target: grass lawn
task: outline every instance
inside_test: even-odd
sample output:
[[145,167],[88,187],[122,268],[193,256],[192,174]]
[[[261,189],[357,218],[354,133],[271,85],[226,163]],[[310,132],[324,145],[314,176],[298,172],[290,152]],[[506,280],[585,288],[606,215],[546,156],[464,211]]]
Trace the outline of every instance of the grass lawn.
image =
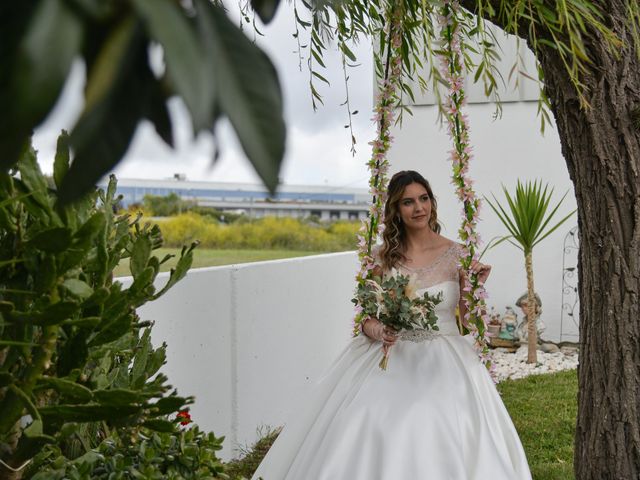
[[[577,408],[577,374],[575,370],[543,375],[534,375],[523,379],[503,382],[498,385],[503,400],[513,420],[525,449],[533,480],[573,480],[573,440]],[[274,431],[270,431],[250,449],[245,452],[243,458],[227,463],[227,472],[232,480],[250,478],[278,434]]]
[[[225,250],[196,248],[194,252],[194,258],[192,268],[227,265],[252,262],[314,255],[327,252],[300,251],[284,250]],[[127,259],[118,265],[114,272],[114,277],[126,276],[130,275],[129,264],[129,260]],[[161,259],[167,254],[179,255],[180,249],[174,248],[161,248],[154,251],[154,255]],[[161,266],[161,271],[168,271],[175,266],[176,258],[172,258]]]
[[573,480],[573,446],[577,407],[577,372],[573,370],[546,375],[533,375],[520,380],[502,382],[497,386],[516,427],[524,447],[534,480]]

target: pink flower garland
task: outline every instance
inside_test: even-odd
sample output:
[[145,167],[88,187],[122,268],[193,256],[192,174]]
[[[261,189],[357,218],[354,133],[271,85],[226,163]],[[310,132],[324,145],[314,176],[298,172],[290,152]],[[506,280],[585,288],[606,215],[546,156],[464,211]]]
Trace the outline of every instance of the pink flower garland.
[[[476,198],[471,179],[467,176],[470,162],[472,158],[472,148],[469,141],[469,128],[467,116],[461,112],[466,103],[464,88],[464,68],[460,30],[459,5],[457,0],[444,0],[444,4],[440,11],[439,19],[443,46],[440,56],[441,72],[449,87],[445,111],[449,127],[449,135],[455,147],[449,152],[453,167],[452,181],[459,199],[463,203],[462,214],[463,219],[459,234],[464,246],[459,264],[468,272],[472,261],[477,259],[478,246],[481,240],[476,230],[479,214],[480,200]],[[467,309],[463,322],[470,327],[476,342],[476,348],[481,359],[494,378],[494,366],[485,337],[488,315],[485,301],[487,294],[483,286],[478,283],[477,275],[468,273],[463,289],[465,293],[464,299]]]
[[[371,176],[369,183],[372,200],[368,218],[364,220],[357,236],[358,240],[358,255],[361,266],[355,280],[360,284],[370,277],[375,264],[371,251],[374,239],[383,233],[384,225],[384,205],[386,200],[387,176],[389,165],[387,154],[393,139],[390,133],[390,127],[394,118],[394,107],[398,100],[398,85],[402,70],[402,12],[401,8],[395,8],[388,23],[387,34],[390,38],[385,77],[382,82],[374,110],[375,114],[372,119],[377,125],[376,139],[369,143],[372,147],[372,156],[368,163]],[[361,307],[356,304],[353,333],[356,337],[360,332],[360,323],[363,318]]]

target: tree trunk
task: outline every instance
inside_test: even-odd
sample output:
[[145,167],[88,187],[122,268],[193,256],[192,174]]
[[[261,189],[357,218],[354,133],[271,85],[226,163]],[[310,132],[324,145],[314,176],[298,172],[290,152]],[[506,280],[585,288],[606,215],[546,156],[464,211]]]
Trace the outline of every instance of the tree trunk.
[[528,340],[528,348],[527,363],[537,363],[537,327],[536,323],[537,315],[537,303],[535,298],[532,262],[532,253],[530,252],[525,255],[525,265],[527,277],[527,318]]
[[587,96],[591,109],[581,109],[574,88],[569,82],[562,62],[555,50],[546,49],[539,56],[545,77],[546,91],[551,101],[564,154],[577,199],[580,236],[579,273],[580,333],[578,413],[574,463],[577,480],[636,480],[640,477],[640,137],[636,119],[640,109],[640,61],[631,47],[633,40],[626,24],[626,0],[599,2],[607,24],[616,31],[623,43],[621,50],[610,52],[597,34],[587,39],[591,63],[583,81],[589,88]]

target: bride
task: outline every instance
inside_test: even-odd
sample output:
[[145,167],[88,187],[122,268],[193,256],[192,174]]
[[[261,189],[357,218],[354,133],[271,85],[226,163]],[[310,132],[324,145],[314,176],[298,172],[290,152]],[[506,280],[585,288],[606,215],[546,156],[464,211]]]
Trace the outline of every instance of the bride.
[[[255,480],[530,480],[531,476],[520,440],[490,376],[476,354],[470,336],[460,336],[455,317],[455,307],[459,306],[462,319],[466,310],[459,293],[464,273],[458,266],[460,246],[439,234],[436,200],[427,181],[416,171],[400,171],[389,182],[382,246],[376,252],[377,261],[385,272],[395,270],[415,277],[419,291],[443,292],[443,300],[436,308],[439,330],[407,331],[396,332],[388,329],[374,318],[367,318],[362,325],[363,335],[354,338],[319,382],[310,398],[289,421],[253,476]],[[471,266],[483,283],[490,273],[490,266],[475,262]],[[391,350],[387,370],[378,367],[383,345]]]

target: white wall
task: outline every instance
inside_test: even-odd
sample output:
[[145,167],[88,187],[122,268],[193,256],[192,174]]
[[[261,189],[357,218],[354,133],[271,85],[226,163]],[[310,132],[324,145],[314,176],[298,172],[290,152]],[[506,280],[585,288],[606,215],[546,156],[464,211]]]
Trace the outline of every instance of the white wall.
[[[517,179],[526,180],[540,179],[555,187],[554,198],[558,200],[565,192],[569,192],[557,215],[558,220],[576,208],[575,197],[554,125],[548,125],[544,136],[540,135],[535,102],[504,103],[502,119],[492,121],[495,105],[491,103],[470,104],[465,108],[469,116],[471,142],[474,152],[469,175],[475,181],[474,187],[479,197],[493,193],[505,204],[501,183],[512,193]],[[461,218],[461,208],[451,183],[451,164],[448,159],[451,142],[444,128],[436,124],[437,114],[434,106],[413,106],[413,116],[405,115],[401,128],[393,132],[395,139],[390,155],[391,173],[408,168],[421,172],[430,182],[438,201],[439,218],[444,226],[442,234],[456,240]],[[543,303],[543,320],[548,326],[543,338],[559,341],[562,294],[562,261],[564,235],[578,223],[575,215],[534,249],[533,260],[535,287]],[[506,305],[514,305],[516,299],[527,290],[523,254],[507,242],[486,253],[483,260],[493,265],[493,271],[486,286],[489,294],[488,303],[502,313]],[[503,235],[507,232],[486,202],[481,210],[480,235],[486,245],[492,237]],[[565,318],[564,332],[578,333],[571,321]],[[575,337],[563,337],[564,340],[575,340]]]
[[[353,310],[351,302],[358,259],[354,252],[348,252],[284,260],[191,270],[186,277],[162,297],[138,310],[141,318],[157,321],[153,331],[153,343],[167,342],[167,363],[163,370],[181,395],[195,395],[196,401],[191,409],[192,417],[202,428],[226,436],[222,457],[228,459],[236,454],[235,447],[252,443],[256,438],[256,429],[261,425],[279,426],[316,379],[326,370],[350,338]],[[157,284],[165,284],[167,274],[160,274]]]

